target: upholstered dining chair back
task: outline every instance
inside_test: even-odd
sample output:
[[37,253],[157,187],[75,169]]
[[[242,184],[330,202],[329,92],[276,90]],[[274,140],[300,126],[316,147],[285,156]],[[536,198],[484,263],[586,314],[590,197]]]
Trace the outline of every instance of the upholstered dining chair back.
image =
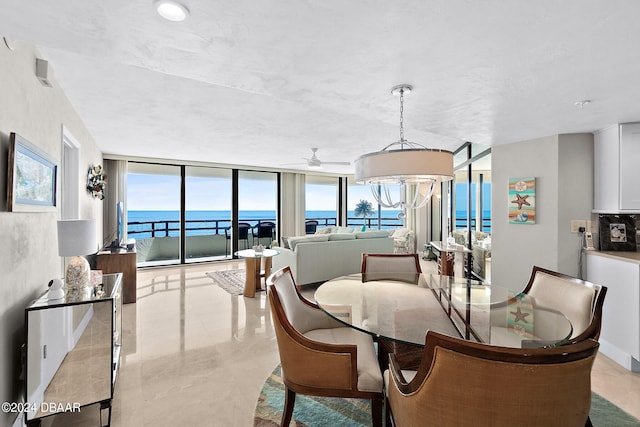
[[571,276],[534,266],[528,283],[523,292],[534,298],[534,305],[553,309],[561,312],[568,318],[572,325],[573,331],[570,342],[575,342],[589,338],[597,340],[600,334],[602,313],[602,308],[607,289],[605,286],[578,279]]
[[382,378],[371,336],[343,325],[332,319],[316,305],[302,297],[297,289],[289,267],[284,267],[267,278],[268,297],[277,341],[285,393],[285,402],[281,426],[289,426],[292,416],[296,393],[319,396],[371,399],[372,404],[372,421],[374,427],[380,427],[382,423]]
[[494,427],[533,426],[583,427],[587,425],[591,401],[591,371],[599,344],[593,340],[586,340],[572,345],[553,348],[519,349],[493,346],[466,341],[429,331],[426,338],[423,358],[417,371],[400,371],[394,355],[390,356],[389,371],[385,371],[386,398],[395,427],[414,426],[490,426]]
[[421,272],[418,254],[379,254],[365,253],[362,257],[361,273],[363,282],[375,280],[398,280],[408,282],[416,283]]
[[306,303],[306,299],[300,294],[294,281],[293,276],[289,267],[285,267],[281,274],[275,275],[271,283],[275,288],[289,323],[301,334],[303,334],[311,330],[332,328],[344,326],[320,310]]

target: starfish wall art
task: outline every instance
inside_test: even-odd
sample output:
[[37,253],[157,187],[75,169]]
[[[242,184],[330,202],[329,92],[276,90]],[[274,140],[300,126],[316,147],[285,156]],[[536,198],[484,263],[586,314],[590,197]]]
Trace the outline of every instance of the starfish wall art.
[[509,219],[509,223],[514,224],[535,224],[535,201],[536,197],[535,192],[535,178],[530,177],[528,178],[513,178],[509,180],[509,205],[508,209]]

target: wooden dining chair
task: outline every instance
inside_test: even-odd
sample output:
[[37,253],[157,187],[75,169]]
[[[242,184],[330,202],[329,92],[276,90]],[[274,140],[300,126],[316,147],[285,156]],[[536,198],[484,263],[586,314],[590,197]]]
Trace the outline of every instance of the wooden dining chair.
[[362,281],[365,282],[375,280],[393,280],[417,283],[421,270],[418,254],[381,254],[365,253],[362,257],[361,271],[362,275]]
[[397,427],[414,426],[478,426],[507,427],[518,426],[577,427],[590,426],[589,415],[591,400],[591,371],[599,344],[595,340],[588,339],[575,344],[553,348],[520,349],[493,346],[468,341],[429,331],[426,336],[423,359],[416,371],[401,371],[394,356],[389,357],[389,369],[384,373],[387,414],[387,420]]
[[295,284],[290,268],[285,267],[273,273],[267,280],[268,294],[280,358],[283,382],[285,387],[285,401],[281,426],[289,426],[293,411],[296,393],[318,396],[370,399],[372,403],[372,421],[374,427],[382,426],[382,377],[371,336],[352,328],[348,327],[330,317],[315,304],[302,297]]
[[607,288],[601,285],[582,280],[568,275],[534,266],[528,283],[522,292],[534,298],[535,304],[541,306],[559,311],[565,315],[572,324],[573,330],[570,343],[578,342],[589,338],[598,340],[600,334],[602,319],[602,310]]

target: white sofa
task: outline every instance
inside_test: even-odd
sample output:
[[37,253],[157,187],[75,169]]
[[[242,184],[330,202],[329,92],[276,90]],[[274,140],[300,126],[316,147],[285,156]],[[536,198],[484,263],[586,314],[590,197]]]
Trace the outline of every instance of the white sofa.
[[280,251],[279,255],[272,258],[272,271],[277,270],[285,266],[290,266],[296,283],[302,285],[329,280],[344,275],[360,272],[363,253],[394,253],[394,240],[385,231],[365,231],[367,232],[339,233],[294,237],[288,239],[293,249],[281,247],[273,248]]

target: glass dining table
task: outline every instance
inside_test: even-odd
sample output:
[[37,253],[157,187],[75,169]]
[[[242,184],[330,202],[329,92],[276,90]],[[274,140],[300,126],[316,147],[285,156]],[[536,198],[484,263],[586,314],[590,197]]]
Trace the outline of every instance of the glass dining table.
[[412,347],[423,347],[428,329],[467,340],[499,346],[516,348],[553,347],[566,343],[572,335],[571,322],[560,312],[537,304],[534,298],[510,289],[463,278],[428,274],[381,273],[372,275],[351,274],[328,281],[318,287],[313,297],[321,309],[344,324],[370,334],[377,339]]

